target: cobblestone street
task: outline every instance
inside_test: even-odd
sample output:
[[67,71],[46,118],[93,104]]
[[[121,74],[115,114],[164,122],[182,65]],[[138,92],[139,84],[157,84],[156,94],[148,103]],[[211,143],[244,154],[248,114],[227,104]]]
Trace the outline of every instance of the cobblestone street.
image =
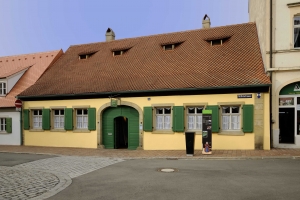
[[49,158],[38,160],[9,167],[0,166],[0,200],[12,200],[19,199],[21,200],[32,199],[36,200],[41,199],[45,199],[56,194],[67,187],[72,183],[71,179],[107,166],[124,161],[121,159],[116,159],[93,157],[64,156]]

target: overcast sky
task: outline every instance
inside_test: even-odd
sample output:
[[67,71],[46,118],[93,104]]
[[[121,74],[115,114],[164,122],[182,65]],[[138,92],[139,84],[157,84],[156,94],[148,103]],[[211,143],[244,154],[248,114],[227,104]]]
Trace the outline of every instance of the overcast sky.
[[128,38],[196,29],[202,28],[202,18],[206,13],[210,18],[212,27],[243,23],[248,22],[248,0],[0,0],[0,57],[5,56],[41,52],[61,49],[65,52],[70,45],[81,44],[96,42],[101,42],[105,40],[105,33],[108,27],[112,28],[116,35],[116,39]]

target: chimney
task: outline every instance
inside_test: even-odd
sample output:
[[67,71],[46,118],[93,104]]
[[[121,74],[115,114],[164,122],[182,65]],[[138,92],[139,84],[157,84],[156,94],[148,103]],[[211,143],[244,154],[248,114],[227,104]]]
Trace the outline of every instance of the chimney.
[[206,13],[202,21],[202,27],[205,28],[210,28],[210,23],[211,25],[210,20],[210,19]]
[[108,41],[106,42],[111,41],[115,40],[115,35],[114,31],[110,28],[108,28],[105,35],[106,37],[106,41]]

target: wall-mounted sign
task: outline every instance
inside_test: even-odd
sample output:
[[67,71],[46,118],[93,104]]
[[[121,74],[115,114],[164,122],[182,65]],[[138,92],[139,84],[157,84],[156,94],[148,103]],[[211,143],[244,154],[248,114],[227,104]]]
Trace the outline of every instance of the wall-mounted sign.
[[281,89],[279,95],[287,95],[300,94],[300,82],[295,82],[293,83],[292,83],[288,85],[287,85]]
[[111,99],[111,107],[117,107],[118,105],[118,99]]
[[212,110],[203,110],[202,113],[202,138],[203,154],[211,154],[212,144]]
[[252,94],[239,94],[241,95],[237,95],[237,98],[252,98]]

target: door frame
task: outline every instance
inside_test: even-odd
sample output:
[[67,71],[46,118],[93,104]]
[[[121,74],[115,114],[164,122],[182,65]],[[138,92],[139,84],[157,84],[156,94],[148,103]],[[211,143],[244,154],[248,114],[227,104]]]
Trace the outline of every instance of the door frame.
[[[104,104],[98,109],[96,118],[97,124],[97,140],[98,148],[105,148],[103,144],[102,131],[102,115],[105,109],[109,107],[111,107],[111,102],[109,99],[108,102]],[[144,132],[143,129],[140,128],[143,127],[143,111],[137,104],[127,101],[122,101],[120,100],[118,104],[118,106],[124,105],[122,106],[128,106],[133,108],[137,110],[139,114],[139,145],[137,149],[143,149],[143,136]]]

